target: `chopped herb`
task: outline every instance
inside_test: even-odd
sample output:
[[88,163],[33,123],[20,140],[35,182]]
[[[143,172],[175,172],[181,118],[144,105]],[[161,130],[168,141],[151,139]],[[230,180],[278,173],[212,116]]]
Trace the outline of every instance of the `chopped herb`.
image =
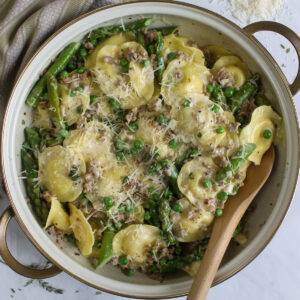
[[282,44],[280,44],[281,48],[284,49],[285,49],[285,46]]
[[52,293],[59,294],[63,294],[64,291],[61,289],[56,288],[51,286],[50,284],[49,286],[49,283],[41,279],[39,279],[38,282],[42,288],[51,293],[54,292]]
[[290,48],[287,48],[286,51],[286,53],[289,53],[290,52]]

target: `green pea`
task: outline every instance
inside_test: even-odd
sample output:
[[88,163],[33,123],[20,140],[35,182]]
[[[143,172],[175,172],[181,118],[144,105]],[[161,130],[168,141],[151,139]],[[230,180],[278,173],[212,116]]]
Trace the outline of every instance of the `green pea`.
[[77,87],[74,89],[80,93],[84,93],[82,92],[84,91],[82,87],[78,86],[80,87]]
[[214,87],[210,84],[209,83],[206,87],[206,91],[209,93],[212,93],[214,91]]
[[218,126],[216,130],[217,133],[220,134],[224,133],[224,128],[222,126]]
[[121,204],[118,208],[119,213],[125,213],[126,210],[126,206],[123,204]]
[[119,150],[124,150],[126,145],[124,141],[120,140],[119,138],[115,138],[114,143],[116,149]]
[[81,67],[77,69],[77,73],[81,74],[85,72],[85,68],[83,67]]
[[265,131],[264,129],[263,136],[265,139],[270,139],[272,136],[272,131],[268,129],[266,129]]
[[141,66],[145,68],[148,67],[150,65],[150,61],[148,60],[143,60],[141,64],[143,65]]
[[138,125],[136,123],[132,122],[130,123],[129,123],[128,127],[129,131],[134,132],[136,132],[138,129]]
[[213,112],[217,114],[218,112],[219,114],[220,107],[217,105],[213,105],[212,110]]
[[173,209],[175,212],[181,212],[182,210],[182,205],[181,204],[177,202],[177,203],[174,204]]
[[118,161],[125,161],[125,156],[124,152],[121,151],[116,153],[116,158],[117,156]]
[[88,52],[86,48],[80,48],[79,51],[79,56],[82,57],[82,58],[87,56]]
[[135,270],[133,269],[127,269],[124,271],[127,276],[130,277],[134,275],[135,274]]
[[214,87],[213,90],[214,93],[217,94],[221,91],[221,87],[218,85]]
[[199,139],[200,138],[202,137],[202,133],[200,132],[199,131],[197,135]]
[[120,255],[119,260],[120,265],[124,266],[128,264],[128,260],[126,256],[121,256]]
[[161,170],[163,167],[161,163],[156,163],[155,166],[156,171],[157,170]]
[[239,186],[237,185],[235,185],[232,190],[231,195],[236,195],[239,189]]
[[142,141],[140,140],[135,140],[134,143],[134,147],[137,149],[142,149],[143,147],[144,146]]
[[190,107],[191,103],[191,101],[189,100],[185,100],[182,105],[185,107]]
[[91,95],[90,98],[90,104],[94,103],[97,99],[97,96],[95,95]]
[[126,58],[122,58],[120,61],[120,66],[124,67],[128,66],[128,60]]
[[59,132],[60,136],[63,136],[61,137],[66,138],[68,135],[68,131],[65,129],[61,129]]
[[174,139],[171,140],[171,142],[170,140],[168,144],[171,149],[176,149],[178,145],[177,141]]
[[109,101],[109,105],[114,108],[118,107],[118,101],[116,99],[112,98],[110,98]]
[[151,215],[149,211],[146,211],[144,214],[144,220],[149,221],[151,219]]
[[219,217],[222,216],[223,212],[223,210],[219,208],[217,208],[215,212],[215,216]]
[[176,53],[174,52],[170,52],[169,54],[168,52],[167,59],[170,60],[174,60],[172,59],[176,58]]
[[162,115],[158,115],[157,118],[156,117],[158,123],[162,125],[163,124],[165,123],[165,119],[164,115],[160,114]]
[[97,39],[91,39],[90,41],[93,46],[97,46],[98,43]]
[[205,178],[202,182],[203,187],[207,188],[211,188],[212,184],[211,180],[207,178]]
[[134,147],[130,149],[130,153],[133,155],[138,155],[139,151],[140,150]]
[[104,197],[103,200],[107,210],[111,209],[113,206],[113,199],[110,197]]
[[64,70],[61,72],[60,71],[59,77],[62,78],[70,76],[69,75],[68,71]]
[[228,193],[227,193],[223,191],[221,192],[219,192],[217,196],[219,200],[220,199],[222,201],[226,201],[228,197]]
[[76,69],[76,64],[72,62],[69,62],[67,65],[67,69],[70,71],[72,71]]
[[230,98],[234,95],[234,89],[229,87],[227,87],[224,92],[225,97]]
[[127,66],[122,66],[121,68],[123,73],[128,73],[129,69],[129,67]]
[[173,195],[173,193],[168,187],[164,193],[164,196],[167,198],[171,198]]

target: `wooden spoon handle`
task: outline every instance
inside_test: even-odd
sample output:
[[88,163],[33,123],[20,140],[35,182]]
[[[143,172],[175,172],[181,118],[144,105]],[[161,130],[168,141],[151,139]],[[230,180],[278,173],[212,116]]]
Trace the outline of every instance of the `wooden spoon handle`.
[[246,211],[248,205],[242,205],[242,207],[239,207],[235,213],[230,212],[225,209],[223,216],[216,219],[214,225],[211,237],[206,251],[203,259],[201,263],[200,269],[195,278],[192,287],[188,296],[186,300],[205,300],[219,266],[230,241],[235,230],[243,214],[241,211],[242,210]]

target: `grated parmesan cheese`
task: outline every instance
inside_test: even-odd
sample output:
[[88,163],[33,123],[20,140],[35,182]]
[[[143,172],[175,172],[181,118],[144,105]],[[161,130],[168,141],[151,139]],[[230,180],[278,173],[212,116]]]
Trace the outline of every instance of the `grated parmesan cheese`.
[[232,16],[234,17],[242,23],[246,24],[250,23],[254,21],[261,20],[276,19],[283,11],[286,0],[225,0],[228,4],[231,11]]

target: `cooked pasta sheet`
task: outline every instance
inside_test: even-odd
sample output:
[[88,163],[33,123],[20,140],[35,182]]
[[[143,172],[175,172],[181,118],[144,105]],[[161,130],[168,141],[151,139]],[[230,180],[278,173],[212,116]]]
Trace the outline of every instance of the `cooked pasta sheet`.
[[[259,75],[253,73],[238,55],[219,45],[208,45],[201,47],[189,37],[181,36],[176,26],[157,28],[150,18],[122,27],[99,28],[88,34],[81,43],[73,43],[63,51],[46,74],[29,95],[27,103],[33,107],[33,125],[25,129],[26,139],[21,151],[26,178],[25,182],[28,195],[38,218],[48,232],[72,243],[99,270],[106,262],[116,265],[129,277],[139,270],[158,280],[168,273],[182,269],[192,276],[196,273],[208,243],[212,224],[215,218],[221,217],[227,201],[242,186],[250,163],[260,164],[264,154],[270,147],[274,139],[280,140],[281,117],[274,111],[265,95]],[[246,241],[241,223],[236,232],[237,241]]]

